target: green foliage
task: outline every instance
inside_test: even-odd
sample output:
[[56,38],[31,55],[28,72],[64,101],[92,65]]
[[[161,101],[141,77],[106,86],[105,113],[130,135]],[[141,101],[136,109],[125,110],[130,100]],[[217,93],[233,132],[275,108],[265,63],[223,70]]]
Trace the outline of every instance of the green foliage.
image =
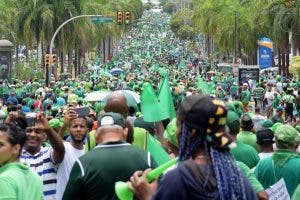
[[176,8],[176,3],[167,2],[167,3],[163,5],[163,11],[167,13],[172,14]]
[[174,14],[172,16],[170,23],[170,27],[174,34],[181,39],[186,40],[194,40],[195,38],[196,32],[192,26],[191,25],[191,20],[193,15],[193,11],[188,9],[182,9],[181,11]]
[[32,62],[28,64],[29,66],[30,67],[25,66],[25,63],[18,63],[14,66],[16,67],[12,69],[12,78],[15,79],[23,80],[30,79],[43,79],[43,78],[45,74],[44,70],[40,68],[35,69],[35,63],[32,63]]
[[149,2],[145,4],[144,7],[145,10],[149,10],[153,8],[154,4],[153,6],[153,3]]

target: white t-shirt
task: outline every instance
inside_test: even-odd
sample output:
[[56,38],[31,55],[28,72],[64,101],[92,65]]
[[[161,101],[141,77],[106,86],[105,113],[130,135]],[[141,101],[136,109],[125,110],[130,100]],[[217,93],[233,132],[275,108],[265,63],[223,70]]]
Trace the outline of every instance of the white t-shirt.
[[56,200],[61,200],[68,181],[71,170],[73,166],[73,165],[78,158],[84,154],[84,149],[80,150],[77,149],[72,146],[70,142],[64,142],[65,152],[64,158],[62,162],[58,167],[57,174],[57,183],[56,196]]
[[273,152],[267,153],[262,153],[264,152],[258,154],[258,155],[260,159],[261,160],[265,158],[271,157],[273,154]]
[[272,92],[266,91],[265,95],[265,99],[267,99],[267,103],[268,105],[266,106],[271,106],[274,99],[274,93]]

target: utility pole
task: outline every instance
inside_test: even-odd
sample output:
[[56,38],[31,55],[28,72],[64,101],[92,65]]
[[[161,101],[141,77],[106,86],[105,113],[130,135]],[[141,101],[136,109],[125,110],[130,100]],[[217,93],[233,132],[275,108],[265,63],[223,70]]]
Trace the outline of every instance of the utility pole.
[[237,11],[234,11],[234,63],[238,62],[237,61]]

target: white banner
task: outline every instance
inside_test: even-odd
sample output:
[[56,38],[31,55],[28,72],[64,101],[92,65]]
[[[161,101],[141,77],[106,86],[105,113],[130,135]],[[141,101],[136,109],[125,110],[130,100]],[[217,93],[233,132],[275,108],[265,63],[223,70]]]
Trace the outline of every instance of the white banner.
[[273,185],[266,189],[266,191],[268,195],[268,199],[271,200],[290,200],[290,197],[287,190],[285,182],[283,178],[280,179],[280,180]]

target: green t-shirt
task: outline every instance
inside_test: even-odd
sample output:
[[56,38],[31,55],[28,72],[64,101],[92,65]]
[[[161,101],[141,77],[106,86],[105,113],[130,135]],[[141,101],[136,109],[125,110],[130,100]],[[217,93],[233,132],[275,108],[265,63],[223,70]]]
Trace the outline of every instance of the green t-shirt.
[[[272,157],[266,158],[261,160],[256,167],[255,172],[255,174],[258,180],[262,184],[264,188],[267,188],[274,184],[282,178],[284,179],[289,195],[292,196],[296,188],[300,182],[300,157],[295,154],[294,152],[287,150],[276,150],[272,156]],[[283,159],[286,159],[286,161],[282,167],[281,167],[274,161],[273,157],[276,156],[280,155]]]
[[88,200],[109,199],[117,199],[114,188],[116,181],[129,181],[133,173],[138,170],[144,170],[148,168],[155,168],[156,166],[155,162],[151,158],[150,154],[143,150],[135,147],[127,143],[121,142],[111,142],[96,146],[92,151],[80,157],[78,161],[75,162],[71,171],[69,181],[66,187],[63,197],[64,200],[75,200],[84,199]]
[[5,166],[0,167],[0,200],[30,200],[39,200],[43,199],[43,184],[41,178],[34,172],[30,170],[29,166],[23,164],[18,162],[9,163],[4,165]]
[[258,153],[252,146],[245,144],[240,141],[236,141],[236,145],[238,145],[234,148],[232,148],[231,147],[230,152],[234,157],[237,161],[243,162],[245,164],[251,169],[256,166],[260,159],[259,158]]
[[231,94],[237,94],[239,87],[236,85],[232,85],[230,89]]
[[241,131],[237,136],[237,141],[241,142],[245,144],[247,144],[251,146],[256,150],[258,151],[256,152],[259,152],[259,148],[256,142],[257,142],[257,140],[256,136],[253,132],[249,131]]
[[280,98],[278,97],[279,96],[275,97],[272,103],[273,108],[275,109],[279,106],[280,102]]
[[255,176],[255,174],[251,171],[249,167],[242,162],[236,161],[237,164],[241,171],[245,176],[248,180],[252,187],[256,194],[257,193],[261,191],[265,189],[263,187],[262,185],[257,179]]
[[242,90],[241,97],[241,101],[244,103],[249,103],[250,101],[250,91],[248,90],[244,90],[243,92]]

